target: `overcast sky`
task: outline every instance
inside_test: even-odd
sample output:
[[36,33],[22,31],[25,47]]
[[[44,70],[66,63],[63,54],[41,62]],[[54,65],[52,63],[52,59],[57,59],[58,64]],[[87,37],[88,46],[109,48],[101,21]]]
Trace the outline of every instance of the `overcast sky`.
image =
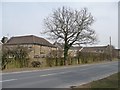
[[2,17],[2,23],[0,20],[0,26],[2,26],[1,31],[2,29],[2,33],[0,34],[0,38],[3,36],[10,36],[8,37],[23,35],[34,35],[46,38],[45,34],[44,36],[39,33],[43,31],[41,30],[44,30],[43,25],[43,19],[50,15],[53,11],[59,7],[65,6],[70,8],[79,10],[82,8],[86,7],[88,8],[88,12],[92,12],[90,13],[95,17],[95,21],[92,27],[96,32],[97,33],[99,42],[98,45],[108,45],[109,43],[109,38],[111,35],[112,39],[112,45],[115,45],[113,46],[118,47],[118,3],[116,2],[65,2],[67,3],[63,2],[2,2],[2,4],[0,4],[0,9],[2,6],[2,10],[1,8],[0,11],[2,11],[2,16],[1,15],[0,13],[0,18]]

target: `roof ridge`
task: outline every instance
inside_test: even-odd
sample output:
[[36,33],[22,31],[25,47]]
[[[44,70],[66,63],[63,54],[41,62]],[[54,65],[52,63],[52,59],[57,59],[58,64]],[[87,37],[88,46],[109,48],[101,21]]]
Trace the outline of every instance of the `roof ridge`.
[[90,46],[87,48],[91,48],[94,47],[92,48],[97,47],[108,47],[106,46]]
[[30,34],[32,35],[22,35],[18,36],[20,35],[16,36],[11,36],[14,37],[25,37],[32,36],[36,36],[34,35]]
[[28,44],[32,43],[35,44],[39,44],[47,46],[53,46],[51,47],[55,46],[49,42],[49,41],[44,38],[33,35],[28,35],[26,36],[18,36],[12,37],[8,40],[7,44],[21,44],[30,43]]
[[[35,37],[39,38],[44,39],[44,38],[34,35],[22,35],[24,36],[20,35],[22,36],[13,36],[10,38],[15,38],[26,37],[31,37],[29,36],[34,37]],[[45,38],[45,40],[46,40],[46,39]]]

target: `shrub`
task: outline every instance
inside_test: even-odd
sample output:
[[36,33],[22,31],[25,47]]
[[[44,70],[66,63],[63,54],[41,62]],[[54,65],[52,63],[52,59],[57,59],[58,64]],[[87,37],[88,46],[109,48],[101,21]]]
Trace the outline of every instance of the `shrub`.
[[34,62],[31,62],[32,67],[40,67],[41,63],[42,62],[36,61],[32,61]]

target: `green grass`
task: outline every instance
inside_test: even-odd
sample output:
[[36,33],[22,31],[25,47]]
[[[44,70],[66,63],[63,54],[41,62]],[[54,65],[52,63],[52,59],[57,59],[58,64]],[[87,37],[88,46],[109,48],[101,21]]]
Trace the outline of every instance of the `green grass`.
[[106,78],[102,79],[101,80],[92,82],[91,87],[94,88],[118,88],[118,74],[115,74],[111,76]]
[[[120,86],[119,79],[117,78],[120,78],[120,72],[115,74],[114,74],[108,77],[95,81],[94,81],[90,83],[79,86],[77,88],[92,88],[89,90],[93,90],[97,88],[97,90],[98,90],[99,87],[99,89],[102,88],[112,88],[110,89],[114,88],[118,89],[118,86]],[[77,89],[77,90],[78,90],[79,89]]]

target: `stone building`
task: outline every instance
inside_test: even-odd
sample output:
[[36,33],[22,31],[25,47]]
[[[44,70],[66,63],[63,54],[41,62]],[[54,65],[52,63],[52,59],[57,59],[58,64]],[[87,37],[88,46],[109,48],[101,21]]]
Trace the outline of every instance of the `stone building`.
[[12,37],[3,45],[5,49],[6,48],[11,48],[21,46],[28,48],[28,49],[30,52],[29,53],[29,57],[33,59],[34,58],[43,58],[50,54],[52,50],[56,50],[56,47],[50,43],[50,42],[43,38],[32,35],[29,35],[25,36],[20,36]]
[[[73,46],[69,49],[68,53],[69,55],[74,57],[77,56],[77,53],[80,52],[95,53],[97,53],[95,54],[100,53],[104,53],[114,55],[116,58],[117,53],[118,54],[116,50],[115,52],[115,48],[113,46],[107,45],[105,46],[99,46],[87,47],[77,46]],[[56,42],[53,44],[59,49],[64,50],[64,44],[63,44]]]

